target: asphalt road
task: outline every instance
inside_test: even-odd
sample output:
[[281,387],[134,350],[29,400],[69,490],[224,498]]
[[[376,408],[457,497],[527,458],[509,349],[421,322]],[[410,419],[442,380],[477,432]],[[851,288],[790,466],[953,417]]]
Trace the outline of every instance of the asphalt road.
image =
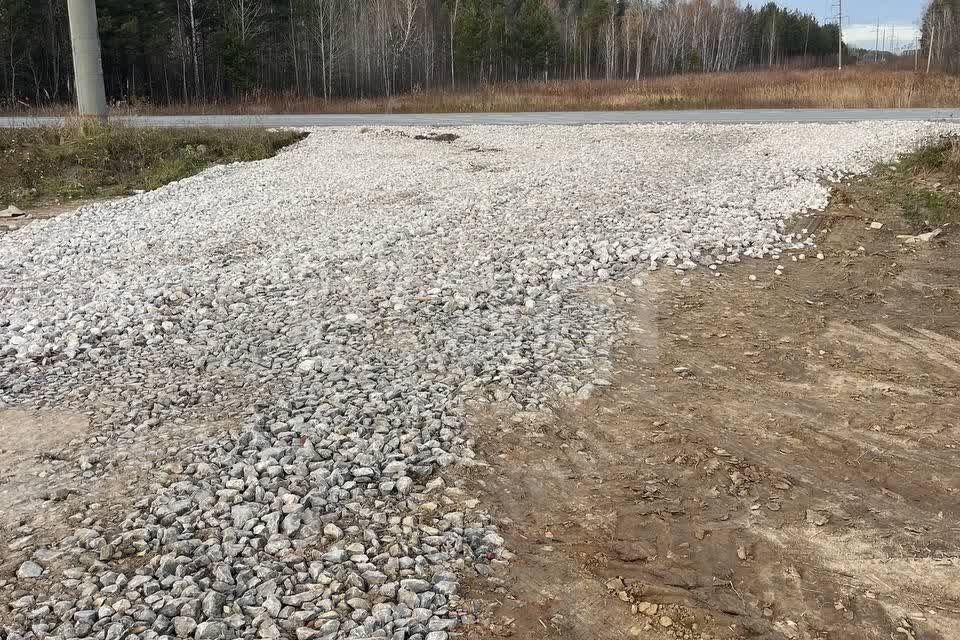
[[[164,127],[229,127],[242,126],[275,127],[376,126],[433,126],[554,124],[570,125],[649,123],[749,123],[836,122],[894,120],[960,121],[960,107],[951,109],[795,109],[706,110],[660,111],[566,112],[414,114],[310,114],[155,116],[115,117],[112,121],[129,125]],[[23,127],[61,124],[63,118],[33,117],[0,117],[0,127]]]

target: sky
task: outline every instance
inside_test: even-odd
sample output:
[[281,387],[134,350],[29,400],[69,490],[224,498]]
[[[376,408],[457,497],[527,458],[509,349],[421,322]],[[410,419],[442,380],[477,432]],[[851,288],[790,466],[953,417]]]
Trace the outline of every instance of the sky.
[[[843,0],[844,22],[844,39],[849,45],[874,49],[876,42],[876,27],[878,18],[881,24],[881,46],[885,27],[887,35],[887,50],[891,50],[895,41],[898,48],[908,48],[910,43],[917,35],[917,23],[928,0]],[[822,22],[835,21],[836,11],[836,0],[780,0],[779,4],[795,8],[813,14]]]

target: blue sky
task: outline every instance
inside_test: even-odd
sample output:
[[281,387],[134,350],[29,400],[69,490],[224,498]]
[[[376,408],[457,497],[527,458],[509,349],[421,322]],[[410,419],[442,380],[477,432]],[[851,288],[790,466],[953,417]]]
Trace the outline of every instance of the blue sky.
[[[878,18],[881,23],[881,33],[886,26],[888,42],[887,49],[891,49],[895,38],[899,47],[906,47],[916,35],[916,24],[927,0],[844,0],[844,19],[845,39],[849,44],[873,48],[876,41],[876,25]],[[822,22],[835,16],[835,0],[780,0],[780,4],[792,7],[814,14]],[[754,5],[763,4],[755,0]]]

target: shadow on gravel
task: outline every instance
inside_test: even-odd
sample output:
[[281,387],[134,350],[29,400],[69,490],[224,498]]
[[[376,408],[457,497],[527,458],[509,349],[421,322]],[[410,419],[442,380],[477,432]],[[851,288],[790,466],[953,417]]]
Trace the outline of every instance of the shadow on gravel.
[[451,143],[459,139],[459,135],[451,133],[432,133],[428,134],[419,134],[414,137],[415,140],[440,142],[445,143]]

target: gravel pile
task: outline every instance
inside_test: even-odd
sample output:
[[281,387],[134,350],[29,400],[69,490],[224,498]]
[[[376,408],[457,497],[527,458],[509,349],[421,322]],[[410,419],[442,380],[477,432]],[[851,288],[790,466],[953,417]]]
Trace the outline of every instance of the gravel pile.
[[[461,620],[460,581],[510,557],[489,516],[438,473],[446,466],[473,463],[474,453],[463,433],[465,398],[482,398],[536,411],[550,395],[586,397],[603,379],[614,320],[609,309],[577,293],[586,285],[665,264],[682,272],[780,252],[813,239],[783,235],[787,216],[826,205],[828,192],[821,182],[870,169],[940,130],[935,124],[871,123],[850,125],[494,127],[456,129],[457,140],[415,139],[420,131],[323,129],[271,161],[224,167],[134,198],[83,207],[75,214],[32,225],[0,240],[0,399],[7,404],[42,403],[92,410],[99,432],[129,436],[170,422],[239,416],[246,427],[178,451],[168,481],[143,492],[109,531],[83,526],[50,549],[13,541],[27,559],[11,579],[7,637],[347,638],[444,639]],[[80,456],[80,469],[97,474],[97,456]]]

